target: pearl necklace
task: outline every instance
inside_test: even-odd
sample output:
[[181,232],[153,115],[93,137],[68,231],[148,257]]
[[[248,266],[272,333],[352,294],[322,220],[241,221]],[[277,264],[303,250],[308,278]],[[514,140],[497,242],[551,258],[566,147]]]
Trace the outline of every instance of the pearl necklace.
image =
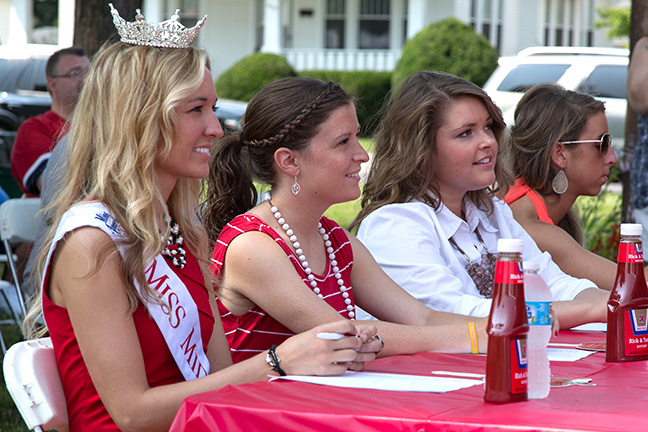
[[[269,194],[265,197],[271,207],[271,211],[279,224],[285,232],[292,243],[299,260],[303,268],[313,292],[321,298],[324,298],[321,293],[312,271],[295,234],[283,217],[276,206],[272,204]],[[336,259],[333,247],[328,235],[320,222],[318,222],[318,230],[322,236],[334,275],[345,303],[349,318],[353,319],[355,315],[354,308],[352,304],[347,291],[351,289],[345,286]]]
[[[179,226],[175,220],[170,220],[170,233],[165,246],[161,254],[171,261],[173,265],[182,269],[186,264],[186,253],[184,249],[183,239],[182,234],[179,229]],[[168,247],[173,244],[177,244],[178,246],[176,250],[172,250]]]

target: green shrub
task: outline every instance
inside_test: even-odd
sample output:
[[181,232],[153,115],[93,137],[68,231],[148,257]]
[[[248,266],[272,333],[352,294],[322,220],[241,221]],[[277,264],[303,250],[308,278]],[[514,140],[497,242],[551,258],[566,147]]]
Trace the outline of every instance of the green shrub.
[[622,199],[621,195],[609,192],[606,187],[597,197],[579,196],[575,204],[580,214],[584,233],[585,247],[592,252],[603,257],[615,262],[617,261],[619,238],[619,230],[621,219],[621,209]]
[[378,114],[389,92],[390,88],[391,72],[361,71],[318,71],[312,70],[300,72],[300,76],[316,78],[326,81],[333,81],[338,83],[356,99],[358,119],[361,126],[361,136],[371,136],[375,130],[377,123]]
[[412,73],[422,70],[426,70],[446,72],[466,79],[481,87],[496,68],[499,55],[496,49],[489,43],[487,39],[473,30],[471,26],[465,24],[454,18],[450,18],[428,25],[405,44],[401,57],[394,71],[392,78],[392,88]]
[[242,59],[220,75],[216,83],[216,87],[219,97],[244,101],[248,101],[263,87],[267,84],[274,81],[285,77],[296,76],[296,72],[284,57],[273,54],[257,52]]

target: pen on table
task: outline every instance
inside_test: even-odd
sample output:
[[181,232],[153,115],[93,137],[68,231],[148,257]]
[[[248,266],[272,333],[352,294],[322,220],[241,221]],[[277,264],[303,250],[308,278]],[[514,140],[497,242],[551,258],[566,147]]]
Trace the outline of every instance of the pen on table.
[[316,337],[321,338],[319,339],[334,340],[338,340],[344,338],[345,336],[344,334],[328,332],[319,332],[321,333],[316,333]]
[[462,372],[439,371],[438,371],[431,371],[431,374],[435,375],[456,376],[454,377],[470,378],[481,379],[485,378],[485,375],[483,374],[470,373]]

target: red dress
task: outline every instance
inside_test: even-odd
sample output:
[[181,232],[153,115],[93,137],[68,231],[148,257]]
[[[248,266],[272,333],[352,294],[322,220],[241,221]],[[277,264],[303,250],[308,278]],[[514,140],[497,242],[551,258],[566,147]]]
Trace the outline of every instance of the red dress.
[[505,201],[507,204],[511,204],[523,196],[527,196],[530,200],[535,208],[537,214],[540,221],[553,225],[555,225],[548,214],[548,211],[546,205],[538,193],[529,187],[523,179],[518,178],[513,186],[510,188],[505,197]]
[[[70,428],[70,432],[79,431],[115,431],[119,430],[109,415],[96,390],[83,360],[67,310],[53,303],[44,288],[43,293],[43,313],[49,329],[66,398]],[[141,347],[148,384],[153,387],[180,382],[185,380],[170,351],[161,332],[144,305],[140,304],[133,314],[133,318]],[[205,287],[202,273],[195,258],[186,247],[186,265],[183,269],[169,265],[186,286],[198,307],[203,347],[206,352],[213,329],[214,320],[209,301],[209,294]],[[44,287],[49,283],[49,268]]]
[[[234,315],[218,300],[219,311],[234,363],[239,362],[267,350],[274,344],[278,345],[295,333],[269,315],[257,305],[239,317]],[[311,286],[307,281],[307,276],[297,257],[276,231],[255,215],[245,214],[236,217],[221,231],[212,256],[212,272],[219,277],[227,248],[230,242],[239,235],[251,231],[260,231],[272,237],[283,250],[306,285],[312,290]],[[350,289],[350,275],[353,264],[353,252],[345,231],[332,220],[322,216],[321,224],[329,235],[341,275],[346,287]],[[318,287],[326,302],[344,318],[349,318],[347,307],[342,296],[327,257],[326,274],[320,275],[314,274]],[[352,289],[348,290],[351,306],[355,307]]]
[[46,166],[50,153],[60,138],[65,132],[66,121],[50,110],[42,114],[28,119],[18,128],[11,155],[11,165],[12,175],[19,184],[22,191],[28,196],[39,196],[40,192],[36,183]]

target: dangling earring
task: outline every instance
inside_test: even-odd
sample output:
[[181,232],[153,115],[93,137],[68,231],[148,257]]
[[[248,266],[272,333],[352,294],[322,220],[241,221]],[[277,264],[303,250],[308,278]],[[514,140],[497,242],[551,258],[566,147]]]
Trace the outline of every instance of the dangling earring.
[[568,180],[566,175],[563,170],[560,170],[555,176],[552,181],[552,188],[555,193],[560,195],[566,192],[568,185]]
[[294,182],[291,189],[293,194],[295,195],[299,194],[301,188],[298,182],[297,181],[297,176],[294,177]]

